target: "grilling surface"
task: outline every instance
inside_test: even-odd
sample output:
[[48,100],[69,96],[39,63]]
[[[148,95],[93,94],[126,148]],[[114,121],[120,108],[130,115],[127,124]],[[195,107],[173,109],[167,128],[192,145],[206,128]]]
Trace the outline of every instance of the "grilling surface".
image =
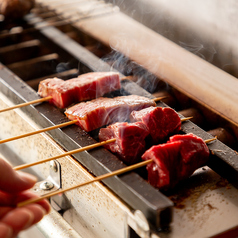
[[[156,105],[164,107],[168,105],[184,113],[185,116],[194,116],[194,122],[188,121],[182,125],[182,133],[193,133],[205,140],[213,137],[205,131],[217,129],[208,122],[218,117],[212,113],[207,113],[207,118],[201,115],[201,107],[185,96],[175,90],[165,83],[117,52],[112,52],[105,46],[67,24],[60,27],[60,31],[52,27],[44,28],[40,31],[35,30],[23,31],[19,27],[26,29],[33,29],[24,19],[19,25],[14,22],[2,22],[3,29],[0,40],[3,46],[0,50],[1,61],[5,66],[1,66],[1,90],[13,100],[14,104],[38,98],[36,91],[40,81],[45,78],[55,76],[66,79],[83,73],[100,70],[111,71],[111,64],[122,74],[129,76],[133,80],[126,80],[122,82],[122,90],[118,90],[105,96],[111,97],[134,94],[152,98],[159,95],[168,95],[166,99]],[[104,182],[108,186],[133,208],[142,210],[152,225],[158,228],[166,226],[171,222],[173,205],[169,199],[157,190],[150,186],[144,179],[142,174],[140,170],[138,173],[130,173]],[[229,129],[222,133],[225,143],[217,141],[208,145],[212,153],[209,160],[208,165],[217,172],[235,184],[238,177],[237,153],[232,149],[235,149],[235,133]],[[87,152],[84,157],[75,155],[76,159],[95,175],[100,175],[124,166],[118,158],[102,148]],[[86,133],[76,126],[72,126],[59,130],[48,132],[64,149],[70,150],[93,143],[98,140],[97,135],[98,131]],[[32,108],[23,109],[41,126],[45,126],[62,123],[67,120],[62,111],[46,103],[43,103]],[[81,53],[77,58],[60,45],[49,38],[57,36],[63,36],[62,31],[85,47],[83,48],[78,44],[72,48]],[[71,39],[67,39],[67,43],[72,43]],[[185,115],[191,111],[194,115]],[[115,61],[111,55],[117,56]],[[119,57],[123,63],[118,63]],[[9,69],[18,76],[13,75]],[[219,118],[218,122],[224,122]],[[102,61],[98,58],[105,59]],[[202,129],[197,125],[201,125]],[[228,147],[227,144],[233,148]]]

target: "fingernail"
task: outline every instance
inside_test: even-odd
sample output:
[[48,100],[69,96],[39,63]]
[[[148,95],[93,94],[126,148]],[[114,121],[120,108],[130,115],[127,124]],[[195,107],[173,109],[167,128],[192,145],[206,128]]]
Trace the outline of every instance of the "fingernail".
[[34,176],[30,174],[24,172],[20,172],[20,170],[18,173],[22,180],[23,179],[25,181],[33,183],[36,183],[37,182],[37,178]]

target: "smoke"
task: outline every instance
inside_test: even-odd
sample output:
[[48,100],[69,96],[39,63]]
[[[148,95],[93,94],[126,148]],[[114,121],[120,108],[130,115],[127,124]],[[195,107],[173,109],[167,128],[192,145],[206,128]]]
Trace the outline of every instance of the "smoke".
[[70,69],[70,63],[60,62],[56,67],[56,72],[58,73],[66,71]]
[[149,92],[153,92],[157,86],[158,82],[159,81],[157,77],[143,68],[142,66],[135,62],[130,59],[121,53],[115,50],[112,50],[109,54],[102,58],[102,60],[108,63],[113,68],[120,72],[122,74],[126,76],[132,76],[132,80],[144,89],[148,91]]
[[212,62],[214,58],[215,54],[217,54],[217,52],[213,45],[204,44],[197,40],[192,41],[194,42],[189,43],[179,42],[180,46],[192,53],[200,57],[209,62]]

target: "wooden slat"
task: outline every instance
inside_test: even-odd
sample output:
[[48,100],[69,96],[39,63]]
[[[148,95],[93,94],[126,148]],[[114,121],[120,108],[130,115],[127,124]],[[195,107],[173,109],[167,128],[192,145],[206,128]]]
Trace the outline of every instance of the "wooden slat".
[[0,48],[0,54],[6,53],[9,52],[16,50],[20,50],[19,49],[31,47],[38,46],[40,45],[40,41],[38,40],[30,40],[32,41],[27,41],[12,45],[8,46],[7,46]]
[[59,54],[53,53],[51,54],[50,54],[42,56],[36,58],[23,61],[14,63],[12,64],[7,65],[8,68],[13,69],[17,68],[22,67],[25,65],[29,65],[36,64],[41,62],[53,60],[57,60],[59,56],[57,55]]

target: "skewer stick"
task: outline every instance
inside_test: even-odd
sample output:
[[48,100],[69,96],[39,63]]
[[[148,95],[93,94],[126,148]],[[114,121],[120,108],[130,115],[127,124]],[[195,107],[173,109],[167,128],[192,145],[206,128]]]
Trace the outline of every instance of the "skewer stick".
[[[149,160],[148,160],[134,164],[118,170],[96,177],[91,180],[85,182],[71,187],[50,193],[47,194],[38,198],[29,199],[25,201],[21,202],[17,204],[17,207],[22,207],[29,204],[41,201],[42,200],[68,191],[84,186],[90,184],[94,182],[97,182],[110,177],[122,174],[144,166],[154,161],[151,159]],[[217,139],[215,136],[214,138],[206,140],[205,139],[205,143],[209,143]]]
[[[11,141],[23,138],[29,136],[38,134],[44,132],[52,130],[58,128],[74,124],[78,121],[76,120],[68,122],[67,122],[57,125],[50,127],[49,127],[39,130],[32,132],[27,133],[22,135],[17,136],[6,139],[0,140],[0,144],[2,144]],[[181,121],[182,122],[190,120],[193,117],[185,117],[187,118],[182,118]],[[157,101],[162,99],[165,97],[162,97],[153,99],[155,101]],[[8,109],[3,109],[5,110],[9,110],[13,108],[6,108]],[[29,104],[28,105],[32,103],[32,101],[27,103]],[[21,104],[22,106],[27,105],[25,104]],[[19,105],[16,106],[20,106],[20,103]],[[47,98],[52,98],[50,97],[49,97]],[[46,99],[44,98],[43,98],[41,99]],[[39,101],[37,100],[36,100],[34,101]]]
[[14,106],[3,109],[0,110],[0,113],[3,112],[11,110],[22,107],[33,104],[41,102],[47,101],[53,98],[51,97],[53,96],[50,96],[46,97],[38,99],[24,103],[19,104]]
[[213,137],[215,138],[208,139],[204,141],[206,144],[207,144],[217,139],[217,136]]
[[181,122],[187,121],[193,118],[194,117],[188,117],[184,118],[181,118]]
[[21,207],[29,204],[37,202],[43,199],[45,199],[58,194],[63,193],[70,190],[87,185],[94,182],[100,181],[107,178],[118,175],[124,173],[125,173],[138,168],[146,165],[152,162],[154,160],[152,159],[150,160],[144,161],[118,170],[102,175],[95,178],[86,182],[68,188],[58,191],[50,193],[35,199],[30,199],[23,202],[17,204],[17,207]]
[[[42,98],[27,102],[23,103],[10,107],[3,109],[0,110],[0,113],[3,112],[11,110],[22,107],[37,103],[41,102],[48,101],[53,98],[51,97],[53,96],[50,96]],[[159,101],[167,97],[165,96],[161,96],[163,97],[160,97],[152,99],[155,102]]]
[[86,150],[90,150],[95,148],[98,147],[102,146],[109,143],[115,142],[117,140],[114,138],[112,139],[111,139],[97,143],[87,146],[77,149],[69,151],[60,155],[52,157],[42,160],[31,163],[26,164],[14,167],[13,169],[16,170],[24,169],[32,166],[46,162],[60,158],[65,156],[70,155],[81,152]]
[[50,127],[49,127],[42,129],[32,132],[27,133],[22,135],[17,136],[6,139],[0,140],[0,144],[8,142],[19,139],[29,136],[37,134],[51,130],[63,127],[74,124],[78,121],[76,120],[72,120],[74,121],[64,122],[66,123],[61,123],[61,124]]
[[[78,121],[77,120],[73,120],[73,121],[68,122],[57,125],[50,127],[46,128],[33,132],[32,132],[22,135],[10,138],[2,140],[0,140],[0,144],[11,141],[25,137],[32,135],[34,135],[38,133],[46,132],[46,131],[62,127],[67,126],[73,124],[74,124]],[[18,170],[29,167],[34,166],[34,165],[42,163],[47,162],[50,160],[52,160],[52,158],[48,158],[50,159],[47,159],[32,163],[23,165],[22,166],[18,166],[13,169]],[[182,122],[186,121],[191,119],[193,117],[185,117],[187,118],[182,118],[181,121]],[[77,150],[81,150],[78,152],[81,152],[82,150],[86,150],[89,148],[84,147]],[[73,152],[71,151],[67,152],[63,155],[60,157],[62,157],[71,153]],[[95,144],[97,148],[97,145],[98,143]],[[23,166],[27,166],[28,167],[23,167]],[[117,139],[113,139],[111,140],[115,140]],[[92,146],[94,145],[90,145],[90,147]],[[56,158],[54,157],[53,157],[54,159]],[[109,141],[108,143],[110,143]],[[98,146],[100,146],[99,144]],[[77,153],[76,151],[75,153]]]
[[[80,148],[75,150],[69,151],[63,154],[53,157],[42,160],[35,162],[14,167],[15,170],[25,169],[26,168],[43,163],[53,160],[69,155],[87,150],[89,150],[103,145],[106,144],[116,141],[116,139],[114,138],[109,140],[101,142],[95,144]],[[0,144],[11,140],[17,139],[31,135],[47,131],[49,129],[53,129],[61,127],[59,126],[64,126],[76,123],[77,121],[78,120],[74,120],[74,121],[63,123],[62,124],[47,128],[37,131],[29,133],[24,135],[18,136],[0,141]],[[192,118],[193,117],[188,117],[186,118],[182,118],[181,121],[182,122],[186,121]]]
[[169,96],[162,96],[160,97],[151,99],[155,102],[157,102],[162,100],[168,97]]

